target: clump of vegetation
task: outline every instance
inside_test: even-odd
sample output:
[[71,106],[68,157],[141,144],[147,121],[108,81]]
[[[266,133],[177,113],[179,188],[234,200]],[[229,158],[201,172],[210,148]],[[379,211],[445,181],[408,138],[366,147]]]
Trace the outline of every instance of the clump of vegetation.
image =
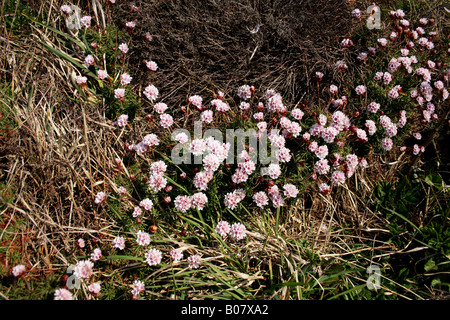
[[[441,8],[412,7],[400,2],[395,7],[371,6],[367,3],[329,4],[350,32],[330,31],[308,47],[309,39],[299,39],[298,22],[287,12],[298,7],[290,2],[263,16],[263,10],[248,3],[238,10],[230,0],[229,10],[253,11],[253,16],[239,16],[243,24],[249,17],[256,18],[259,27],[244,37],[255,37],[256,48],[250,59],[233,73],[225,67],[234,54],[223,52],[223,68],[207,79],[201,77],[218,58],[200,60],[201,51],[214,45],[214,32],[209,33],[176,64],[173,60],[181,40],[176,37],[176,28],[197,29],[191,18],[202,11],[214,11],[213,3],[191,3],[185,18],[166,30],[151,29],[143,19],[159,20],[175,10],[163,1],[158,8],[128,4],[94,1],[92,11],[63,3],[56,7],[40,6],[38,19],[23,11],[13,13],[27,22],[40,39],[20,37],[7,42],[11,71],[3,76],[13,81],[1,91],[10,130],[1,147],[10,158],[4,161],[2,219],[5,228],[2,237],[6,254],[2,266],[7,298],[22,298],[22,280],[31,280],[34,288],[45,281],[42,291],[47,299],[417,299],[440,298],[448,296],[448,201],[446,179],[446,149],[440,145],[448,133],[449,40],[445,23],[434,16]],[[315,63],[312,55],[300,61],[309,75],[301,78],[269,80],[276,74],[253,69],[253,65],[279,63],[283,75],[285,63],[269,59],[274,53],[270,46],[286,46],[288,54],[302,48],[309,52],[325,41],[334,53],[326,56],[326,64]],[[194,60],[205,64],[186,66],[181,69],[179,63]],[[26,240],[18,250],[15,242],[18,234]],[[329,17],[328,6],[317,14],[322,19]],[[215,26],[214,17],[209,15],[205,25]],[[228,48],[238,53],[240,41]],[[186,91],[183,78],[194,84]],[[26,151],[10,157],[19,146]],[[21,257],[10,252],[34,252]],[[140,49],[151,46],[150,54]],[[370,20],[377,28],[368,28]]]

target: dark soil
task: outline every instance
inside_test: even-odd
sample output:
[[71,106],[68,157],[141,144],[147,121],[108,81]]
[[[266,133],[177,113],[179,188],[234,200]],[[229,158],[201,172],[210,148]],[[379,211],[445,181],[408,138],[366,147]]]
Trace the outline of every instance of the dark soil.
[[[321,88],[325,89],[331,80],[338,86],[343,80],[340,73],[334,69],[335,61],[343,59],[350,66],[348,51],[339,48],[339,42],[349,34],[354,23],[345,0],[330,1],[326,0],[271,1],[259,0],[236,1],[230,0],[219,1],[209,0],[162,0],[160,1],[136,1],[128,3],[119,2],[112,6],[111,14],[115,24],[126,30],[125,23],[133,20],[136,24],[130,49],[130,67],[136,81],[144,86],[151,82],[157,86],[164,101],[172,106],[179,106],[184,103],[189,95],[197,94],[212,97],[211,90],[215,92],[220,90],[235,97],[236,88],[245,84],[254,85],[258,91],[263,92],[269,88],[275,89],[283,94],[287,103],[310,102],[318,96],[314,77],[316,70],[325,74]],[[157,61],[159,68],[153,75],[147,72],[143,63],[144,59]],[[154,37],[151,42],[146,41],[144,36],[147,31]],[[138,8],[137,12],[132,12],[131,8],[133,4]]]

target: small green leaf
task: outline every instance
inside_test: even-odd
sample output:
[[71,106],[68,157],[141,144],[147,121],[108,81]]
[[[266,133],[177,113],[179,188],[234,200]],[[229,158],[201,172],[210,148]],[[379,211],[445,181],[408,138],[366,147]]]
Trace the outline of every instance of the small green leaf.
[[425,265],[424,267],[425,271],[436,270],[437,268],[434,260],[431,258]]

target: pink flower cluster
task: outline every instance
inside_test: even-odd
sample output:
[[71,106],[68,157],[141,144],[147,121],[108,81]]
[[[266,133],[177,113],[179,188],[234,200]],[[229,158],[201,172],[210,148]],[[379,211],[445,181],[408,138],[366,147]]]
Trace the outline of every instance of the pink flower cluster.
[[242,240],[246,237],[246,233],[247,231],[245,226],[241,223],[234,223],[230,225],[227,221],[220,221],[216,226],[216,231],[220,236],[224,238],[229,235],[230,237],[236,241],[238,241]]

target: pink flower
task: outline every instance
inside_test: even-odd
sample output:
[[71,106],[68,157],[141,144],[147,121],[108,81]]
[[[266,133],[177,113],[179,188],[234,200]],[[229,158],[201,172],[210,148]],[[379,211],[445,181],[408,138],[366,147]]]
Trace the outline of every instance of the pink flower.
[[95,201],[94,199],[95,204],[99,204],[104,202],[106,199],[106,194],[103,192],[99,192],[96,194]]
[[229,223],[226,221],[220,221],[217,225],[215,229],[216,232],[222,237],[224,237],[230,233],[231,229]]
[[368,163],[366,159],[365,158],[361,158],[359,161],[359,163],[360,167],[364,168],[368,166]]
[[257,204],[255,205],[261,208],[268,205],[269,203],[269,199],[267,195],[264,191],[262,191],[255,193],[253,196],[253,201]]
[[345,181],[345,174],[344,172],[340,170],[337,170],[332,173],[331,180],[334,186],[335,185],[342,185]]
[[392,41],[396,40],[398,36],[398,33],[393,31],[389,36],[389,39]]
[[281,148],[285,146],[285,138],[282,136],[275,133],[276,134],[272,134],[272,131],[268,136],[269,140],[271,141],[272,147]]
[[191,198],[191,202],[192,208],[198,209],[199,210],[203,210],[204,207],[208,201],[208,200],[207,196],[203,193],[202,192],[198,192],[194,194],[193,194]]
[[123,127],[127,125],[128,121],[128,115],[124,114],[123,114],[119,116],[117,122],[115,124],[120,127]]
[[325,183],[323,183],[319,185],[319,191],[323,194],[327,194],[331,191],[331,187],[327,184]]
[[137,300],[138,297],[140,293],[141,293],[145,290],[145,286],[144,282],[143,282],[139,280],[135,280],[133,284],[131,292],[134,300]]
[[170,255],[171,257],[175,262],[180,261],[183,257],[183,253],[181,249],[174,249],[170,251]]
[[142,141],[146,146],[151,147],[159,145],[159,140],[156,134],[150,133],[152,134],[148,134],[145,136],[144,137]]
[[356,168],[359,162],[358,157],[354,154],[350,154],[346,156],[346,163],[349,168]]
[[387,136],[392,137],[396,136],[398,131],[397,126],[395,123],[391,123],[390,125],[385,128],[385,132]]
[[151,42],[153,40],[153,36],[148,32],[146,32],[144,36],[146,40],[146,41]]
[[256,167],[255,163],[253,161],[249,160],[247,161],[238,163],[238,168],[244,172],[245,174],[249,175],[253,173],[255,171]]
[[418,140],[421,140],[422,136],[420,133],[416,132],[417,133],[413,133],[413,137]]
[[101,259],[103,257],[102,254],[101,249],[97,248],[91,253],[91,258],[93,261],[97,261]]
[[271,195],[271,199],[273,207],[276,208],[280,207],[284,205],[284,200],[280,193],[275,193]]
[[244,225],[240,223],[234,223],[231,225],[230,232],[231,237],[237,241],[239,241],[245,238],[246,236],[246,229]]
[[383,76],[383,83],[386,85],[390,83],[392,81],[392,77],[391,73],[387,72],[385,72]]
[[132,77],[127,73],[123,73],[121,76],[120,80],[122,85],[126,85],[130,83],[132,79]]
[[372,113],[376,113],[379,109],[380,108],[380,104],[375,102],[371,102],[368,106],[367,104],[367,110]]
[[206,142],[203,140],[205,139],[193,139],[191,143],[189,150],[196,156],[202,155],[206,150]]
[[270,164],[267,169],[267,172],[271,179],[277,179],[281,174],[281,168],[279,164]]
[[141,215],[142,214],[142,210],[139,206],[135,206],[133,212],[132,216],[135,218]]
[[356,8],[351,12],[352,16],[353,17],[357,19],[360,19],[362,15],[361,10],[357,8]]
[[143,209],[148,211],[152,209],[153,207],[153,203],[151,199],[147,198],[140,201],[139,206],[143,208]]
[[262,112],[258,112],[254,114],[253,117],[254,119],[258,121],[262,121],[264,118],[264,113]]
[[436,89],[440,90],[444,89],[444,85],[442,81],[439,80],[439,81],[434,82],[434,85]]
[[294,118],[299,121],[302,120],[304,113],[301,109],[296,108],[291,111],[291,116]]
[[125,195],[127,192],[126,188],[122,186],[120,186],[117,191],[119,195]]
[[383,139],[382,139],[381,143],[381,147],[386,151],[388,151],[392,149],[393,145],[393,143],[391,139],[389,138],[385,138]]
[[376,130],[376,125],[374,121],[370,120],[366,120],[365,125],[368,130],[369,135],[372,135],[376,132],[377,128]]
[[95,62],[94,57],[91,55],[87,55],[85,58],[84,62],[87,67],[88,67],[94,64]]
[[289,149],[285,147],[281,147],[280,149],[276,151],[276,157],[278,161],[284,163],[284,162],[288,162],[290,161],[292,156],[291,157],[290,151]]
[[114,90],[114,97],[117,99],[122,99],[125,95],[125,89],[121,88],[119,88]]
[[238,97],[245,100],[250,99],[252,95],[251,91],[251,87],[248,85],[244,85],[240,87],[239,86],[237,93]]
[[343,39],[341,42],[341,47],[344,48],[350,48],[348,47],[353,46],[353,43],[351,39],[345,38],[347,39]]
[[81,260],[83,261],[79,261],[75,267],[74,272],[74,274],[77,278],[82,279],[86,279],[90,277],[93,273],[93,269],[92,269],[94,265],[92,261],[86,260]]
[[202,190],[202,191],[207,189],[208,185],[208,183],[212,180],[213,176],[213,173],[209,171],[201,171],[197,173],[196,172],[193,183],[196,188]]
[[219,168],[220,164],[219,158],[214,154],[207,154],[203,159],[203,165],[205,170],[210,171],[215,171]]
[[131,21],[127,22],[125,23],[127,24],[125,24],[127,28],[134,29],[136,25],[135,22]]
[[199,109],[201,108],[203,99],[202,98],[202,97],[198,95],[194,95],[188,98],[189,102],[190,103]]
[[374,75],[374,80],[379,81],[383,79],[384,73],[382,72],[376,72],[375,77]]
[[316,141],[312,141],[308,146],[308,150],[311,152],[315,152],[316,151],[318,147],[318,143]]
[[211,110],[206,110],[201,113],[201,120],[204,122],[209,124],[209,123],[213,122],[213,111]]
[[342,70],[346,70],[348,67],[346,63],[342,60],[338,60],[335,64],[334,67],[337,69]]
[[150,234],[142,231],[143,230],[139,230],[137,233],[137,238],[136,240],[138,245],[143,246],[149,245],[151,241],[150,236]]
[[101,290],[101,286],[100,283],[96,282],[97,283],[94,283],[88,286],[88,291],[93,294],[96,295],[98,295],[99,294]]
[[367,142],[368,140],[366,131],[365,131],[362,129],[357,128],[356,133],[358,139],[364,142]]
[[149,266],[151,266],[156,265],[160,263],[162,259],[162,252],[157,249],[149,249],[145,255],[146,261]]
[[250,104],[248,102],[244,102],[244,101],[240,103],[239,108],[244,111],[245,111],[249,109],[250,109]]
[[83,16],[80,20],[81,26],[87,28],[89,28],[91,25],[91,20],[92,20],[91,16]]
[[366,52],[361,52],[357,57],[358,60],[362,61],[366,61],[368,57],[368,53]]
[[79,248],[83,248],[85,247],[85,243],[84,239],[80,238],[77,240],[77,244]]
[[211,101],[211,105],[219,112],[224,113],[230,110],[230,108],[226,103],[219,99],[215,99]]
[[76,76],[75,80],[77,84],[82,86],[87,84],[87,77],[83,76]]
[[233,210],[236,208],[240,201],[241,201],[239,196],[234,192],[231,192],[226,194],[224,199],[224,203],[229,209]]
[[324,159],[328,154],[328,147],[325,145],[318,147],[315,151],[315,155],[320,159]]
[[197,255],[192,255],[187,258],[188,264],[190,269],[198,269],[201,257],[200,255],[196,254]]
[[191,199],[189,196],[183,196],[179,195],[175,198],[174,202],[176,210],[183,213],[187,212],[191,207],[192,206]]
[[302,130],[302,128],[298,122],[292,121],[291,120],[291,125],[287,131],[295,138],[299,136]]
[[59,288],[61,289],[57,289],[54,294],[54,300],[73,300],[73,296],[71,292],[68,290],[64,288]]
[[151,60],[149,61],[145,60],[144,62],[148,70],[152,71],[156,71],[158,68],[158,66],[156,62]]
[[397,125],[399,128],[403,128],[405,126],[407,122],[407,118],[405,117],[400,117],[399,121],[398,121]]
[[26,272],[26,268],[25,265],[19,264],[15,266],[14,266],[12,270],[12,273],[14,277],[18,277]]
[[338,91],[338,87],[335,85],[330,85],[330,93],[333,95],[337,93]]
[[282,112],[285,108],[283,104],[282,97],[279,93],[276,93],[268,99],[267,103],[267,107],[269,111],[274,112]]
[[322,72],[315,72],[315,78],[317,81],[321,81],[324,75]]
[[378,45],[382,47],[385,47],[387,44],[387,39],[385,38],[379,38],[377,41]]
[[183,132],[178,134],[175,137],[175,141],[176,141],[181,144],[184,144],[188,142],[189,140],[189,138],[187,134]]
[[330,167],[327,159],[323,159],[318,161],[314,164],[314,171],[318,173],[319,175],[323,175],[328,173],[330,169]]
[[237,184],[240,184],[246,182],[248,179],[248,174],[243,170],[239,168],[237,168],[233,175],[231,177],[231,181],[232,181]]
[[366,91],[366,87],[363,85],[358,85],[355,89],[356,94],[359,95],[363,95]]
[[310,133],[312,136],[319,137],[324,129],[325,128],[321,125],[317,123],[314,123],[310,128]]
[[380,118],[380,125],[384,128],[386,128],[392,124],[392,120],[387,116],[385,115],[381,115]]
[[150,166],[150,170],[152,174],[162,174],[166,172],[167,168],[167,166],[164,161],[160,160],[161,161],[156,161],[151,164]]
[[286,184],[283,186],[284,190],[284,195],[285,197],[296,198],[299,192],[296,186],[292,184]]
[[414,144],[413,149],[413,153],[414,155],[418,155],[420,152],[420,147],[416,144]]
[[102,80],[107,78],[108,76],[108,75],[107,71],[103,70],[101,70],[101,69],[97,71],[97,74],[98,78]]
[[119,50],[124,54],[126,54],[129,50],[129,48],[127,44],[125,43],[121,43],[118,47]]
[[395,99],[399,97],[399,91],[395,88],[391,89],[388,93],[388,97],[391,99]]
[[152,101],[156,100],[159,94],[159,92],[157,88],[153,85],[151,84],[145,88],[143,94],[144,92],[144,94],[148,100]]
[[71,7],[68,5],[62,5],[60,8],[61,12],[62,12],[67,15],[69,15],[72,11]]
[[[392,58],[389,63],[388,66],[388,73],[393,73],[400,67],[401,63],[397,61],[399,60],[395,58]],[[386,72],[385,75],[383,76],[386,76]]]
[[321,137],[323,138],[326,143],[330,143],[334,142],[335,139],[339,132],[338,131],[335,127],[331,126],[328,127],[321,131]]
[[174,121],[172,116],[168,114],[161,114],[160,119],[160,125],[164,128],[168,128],[172,125]]
[[119,250],[123,250],[125,247],[125,239],[122,237],[115,237],[113,240],[113,247],[119,249]]

